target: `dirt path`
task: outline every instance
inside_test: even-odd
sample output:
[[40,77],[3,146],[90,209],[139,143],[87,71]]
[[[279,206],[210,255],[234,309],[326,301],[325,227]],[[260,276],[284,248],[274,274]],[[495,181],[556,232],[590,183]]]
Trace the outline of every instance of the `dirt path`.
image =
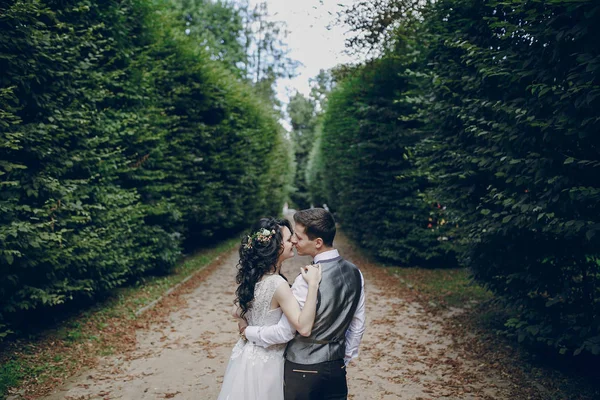
[[[231,349],[237,339],[235,322],[227,315],[234,296],[234,279],[237,256],[235,252],[224,258],[220,265],[192,292],[184,296],[184,306],[171,314],[164,323],[153,325],[150,329],[138,331],[136,349],[128,354],[103,358],[97,368],[72,379],[64,386],[45,398],[49,400],[68,399],[216,399]],[[468,355],[449,351],[451,339],[443,336],[440,321],[427,313],[422,307],[396,290],[400,286],[398,281],[371,265],[361,265],[362,260],[342,238],[337,244],[341,253],[359,265],[365,277],[367,292],[367,329],[361,348],[360,358],[348,370],[350,398],[354,400],[395,399],[500,399],[509,398],[510,383],[497,376],[492,368],[482,360],[470,360]],[[307,257],[295,257],[284,265],[284,272],[291,281],[296,276],[298,267],[310,261]]]

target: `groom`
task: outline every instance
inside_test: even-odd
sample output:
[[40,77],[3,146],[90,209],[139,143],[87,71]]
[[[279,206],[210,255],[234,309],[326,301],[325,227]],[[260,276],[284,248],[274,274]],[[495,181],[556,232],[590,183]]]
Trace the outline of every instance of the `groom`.
[[[315,321],[310,336],[304,337],[297,334],[284,315],[277,325],[263,327],[253,326],[242,326],[240,333],[252,343],[264,347],[275,344],[289,342],[285,351],[284,384],[285,400],[347,399],[348,391],[346,377],[346,367],[351,359],[357,357],[358,349],[365,327],[365,305],[364,286],[362,274],[355,265],[341,258],[337,250],[332,246],[336,231],[334,218],[329,211],[320,208],[301,210],[294,214],[295,226],[295,234],[294,243],[299,255],[311,255],[314,263],[322,264],[322,278],[319,288]],[[302,308],[308,294],[308,285],[300,274],[292,286],[292,291]]]

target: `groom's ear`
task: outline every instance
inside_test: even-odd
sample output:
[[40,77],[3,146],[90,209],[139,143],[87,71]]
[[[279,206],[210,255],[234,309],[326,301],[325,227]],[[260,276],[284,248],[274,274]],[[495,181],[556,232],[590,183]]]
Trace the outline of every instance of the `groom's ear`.
[[319,250],[323,247],[324,243],[322,238],[318,237],[320,238],[315,239],[315,246],[317,250]]

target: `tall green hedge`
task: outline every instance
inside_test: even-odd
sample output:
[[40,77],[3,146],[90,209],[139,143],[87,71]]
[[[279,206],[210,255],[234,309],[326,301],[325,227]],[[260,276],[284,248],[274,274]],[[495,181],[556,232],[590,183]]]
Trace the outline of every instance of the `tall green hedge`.
[[147,272],[170,270],[184,246],[191,249],[243,227],[259,215],[278,213],[286,195],[283,180],[290,176],[290,150],[272,110],[253,95],[252,89],[192,44],[171,16],[168,3],[155,4],[140,0],[91,2],[78,0],[56,2],[30,0],[0,6],[0,210],[0,338],[6,334],[6,324],[18,322],[25,310],[43,309],[83,298],[92,298]]
[[427,114],[436,138],[437,154],[433,161],[442,176],[439,189],[448,204],[460,211],[469,245],[465,260],[478,279],[507,301],[515,315],[506,324],[514,329],[519,339],[550,346],[564,353],[568,351],[600,353],[600,131],[600,47],[597,40],[600,35],[600,4],[590,1],[507,1],[441,0],[426,15],[426,24],[431,40],[426,66],[432,78],[434,99]]
[[307,195],[311,203],[320,206],[327,203],[327,195],[326,182],[324,178],[324,159],[322,151],[322,130],[323,124],[319,123],[315,128],[312,145],[308,155],[305,175],[305,179],[308,192]]
[[167,147],[159,169],[165,173],[160,199],[170,198],[182,214],[187,247],[197,246],[198,241],[233,230],[265,213],[277,213],[286,195],[282,188],[286,185],[274,186],[286,176],[287,162],[287,143],[273,111],[260,101],[249,86],[234,79],[228,71],[215,63],[205,59],[199,64],[199,51],[189,46],[183,47],[179,42],[186,39],[172,40],[179,33],[173,32],[161,42],[163,46],[157,49],[154,57],[164,63],[161,77],[156,84],[157,91],[163,102],[162,107],[168,120],[166,137]]
[[442,205],[424,200],[424,191],[429,185],[426,176],[415,169],[410,148],[421,139],[418,121],[400,121],[402,117],[413,113],[412,105],[395,101],[400,94],[410,89],[410,80],[402,72],[409,64],[408,58],[403,54],[411,50],[408,46],[402,46],[394,53],[365,65],[340,82],[330,96],[322,127],[316,142],[318,146],[312,153],[308,175],[309,185],[315,190],[321,189],[328,205],[336,212],[346,232],[376,255],[384,259],[411,265],[451,266],[455,264],[454,253],[448,238],[444,220],[439,217]]
[[[379,38],[380,28],[395,33],[379,45],[385,55],[343,80],[331,97],[322,132],[318,136],[310,158],[307,179],[313,195],[325,194],[355,238],[383,257],[391,257],[381,250],[423,257],[412,249],[427,244],[428,232],[408,217],[424,213],[415,199],[420,196],[442,208],[447,231],[449,249],[460,252],[460,261],[471,269],[475,277],[502,298],[513,316],[505,323],[519,340],[573,354],[585,353],[600,354],[600,91],[600,5],[597,1],[441,0],[422,3],[420,12],[392,22],[396,2],[378,3],[372,10],[348,21],[356,24],[355,31],[366,30],[361,37]],[[402,63],[390,63],[388,50],[399,46]],[[402,48],[402,43],[414,44],[414,49]],[[405,162],[391,154],[406,154]],[[432,254],[444,248],[433,246]]]

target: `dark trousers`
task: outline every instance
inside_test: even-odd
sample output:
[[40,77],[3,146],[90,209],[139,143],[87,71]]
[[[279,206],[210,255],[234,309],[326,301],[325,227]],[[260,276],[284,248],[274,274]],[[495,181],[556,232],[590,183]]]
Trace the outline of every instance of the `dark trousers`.
[[285,400],[346,400],[348,392],[346,377],[346,369],[343,360],[339,360],[307,365],[303,364],[297,364],[286,360],[284,368],[284,396]]

